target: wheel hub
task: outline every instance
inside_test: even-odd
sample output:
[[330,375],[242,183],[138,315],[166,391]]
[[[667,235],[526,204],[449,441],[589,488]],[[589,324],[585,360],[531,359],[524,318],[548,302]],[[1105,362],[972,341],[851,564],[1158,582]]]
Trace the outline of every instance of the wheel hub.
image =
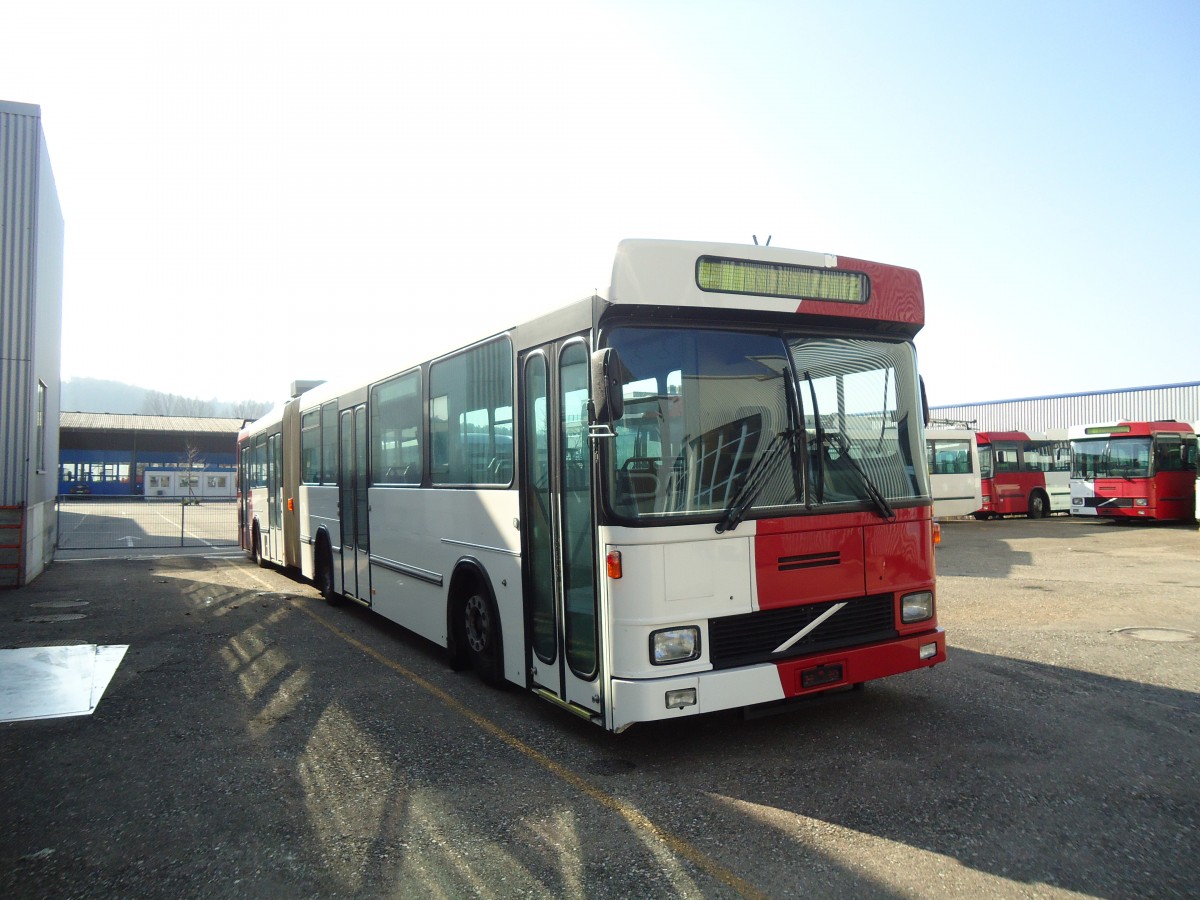
[[487,644],[490,623],[487,608],[481,597],[474,595],[467,601],[465,613],[465,632],[468,643],[472,650],[477,653],[483,651]]

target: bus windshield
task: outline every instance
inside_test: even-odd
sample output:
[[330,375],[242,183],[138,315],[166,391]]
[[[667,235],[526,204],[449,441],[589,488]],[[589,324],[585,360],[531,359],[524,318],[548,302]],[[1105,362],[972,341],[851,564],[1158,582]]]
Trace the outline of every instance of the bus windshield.
[[1151,451],[1151,436],[1133,438],[1082,440],[1073,442],[1072,476],[1079,478],[1095,478],[1112,477],[1121,478],[1148,477],[1150,473]]
[[624,371],[623,412],[607,455],[609,507],[620,517],[640,521],[673,518],[728,521],[741,519],[750,506],[760,515],[786,515],[836,504],[867,504],[891,514],[887,501],[904,501],[929,495],[919,442],[919,393],[912,345],[893,341],[820,337],[766,331],[621,325],[610,331],[608,343],[619,355]]

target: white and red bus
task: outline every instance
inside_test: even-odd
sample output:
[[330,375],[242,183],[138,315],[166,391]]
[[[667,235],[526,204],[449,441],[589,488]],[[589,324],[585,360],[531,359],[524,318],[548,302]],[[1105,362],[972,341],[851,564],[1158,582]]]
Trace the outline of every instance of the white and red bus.
[[981,487],[981,505],[974,515],[977,520],[1010,515],[1022,515],[1031,518],[1043,518],[1055,512],[1067,512],[1071,505],[1070,480],[1070,446],[1066,430],[1051,430],[1047,432],[997,431],[976,433],[979,458]]
[[1194,518],[1196,507],[1197,439],[1191,424],[1175,421],[1123,422],[1076,427],[1070,433],[1072,452],[1071,485],[1071,511],[1072,515],[1165,521],[1186,521]]
[[978,450],[974,430],[955,428],[931,428],[926,431],[927,465],[930,476],[934,515],[939,518],[971,516],[981,509],[982,497]]
[[912,339],[924,322],[921,278],[913,269],[774,247],[635,239],[618,246],[609,291],[439,356],[385,365],[373,381],[310,389],[244,430],[240,437],[242,546],[259,561],[297,569],[334,603],[349,597],[446,649],[452,667],[473,667],[486,682],[512,682],[615,732],[636,723],[783,701],[940,664],[947,654],[935,607],[934,528],[924,454],[924,404]]

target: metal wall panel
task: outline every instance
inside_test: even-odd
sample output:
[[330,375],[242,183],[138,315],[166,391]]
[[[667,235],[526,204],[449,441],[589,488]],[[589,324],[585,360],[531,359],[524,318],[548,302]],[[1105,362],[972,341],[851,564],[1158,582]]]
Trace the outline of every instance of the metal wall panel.
[[951,406],[931,407],[931,416],[936,419],[950,419],[973,423],[971,427],[981,431],[1011,430],[1038,431],[1117,421],[1148,421],[1173,419],[1194,424],[1200,423],[1200,382],[1170,385],[1140,387],[1118,390],[997,401]]
[[[30,367],[30,397],[29,438],[32,443],[27,474],[27,507],[53,502],[58,490],[59,420],[61,393],[62,312],[64,261],[64,222],[46,142],[39,126],[39,153],[37,171],[37,220],[33,288],[32,363]],[[40,459],[37,454],[37,383],[46,385],[44,405],[43,444]]]
[[37,218],[38,165],[41,134],[40,110],[35,106],[0,101],[0,362],[0,505],[24,505],[27,499],[26,468],[30,422],[32,343]]

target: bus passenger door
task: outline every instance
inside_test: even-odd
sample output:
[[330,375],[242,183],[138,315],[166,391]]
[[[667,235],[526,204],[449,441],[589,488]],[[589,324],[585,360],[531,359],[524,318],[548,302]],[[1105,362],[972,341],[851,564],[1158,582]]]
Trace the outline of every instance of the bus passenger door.
[[277,433],[269,435],[267,452],[268,464],[268,524],[267,533],[263,537],[262,553],[265,558],[274,562],[282,562],[283,539],[282,534],[282,451],[281,447],[282,435]]
[[529,623],[528,662],[533,681],[543,694],[593,714],[601,711],[599,627],[595,581],[595,525],[593,516],[591,449],[587,434],[589,360],[588,345],[583,339],[571,339],[530,351],[522,358],[523,400],[522,408],[524,497],[522,510],[527,619]]
[[367,484],[366,406],[361,405],[341,412],[339,420],[339,503],[341,531],[341,562],[342,590],[346,595],[370,604],[369,540],[368,521]]

